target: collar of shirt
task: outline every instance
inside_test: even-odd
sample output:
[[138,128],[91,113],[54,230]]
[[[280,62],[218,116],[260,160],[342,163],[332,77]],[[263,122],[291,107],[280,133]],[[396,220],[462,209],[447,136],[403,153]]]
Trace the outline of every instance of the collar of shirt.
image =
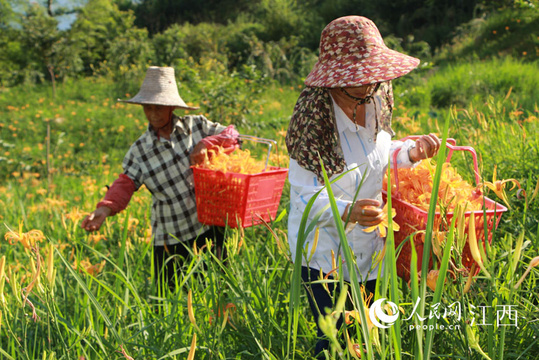
[[347,130],[353,133],[361,131],[366,131],[373,132],[373,124],[374,112],[373,114],[374,107],[372,101],[377,101],[379,100],[377,96],[373,97],[373,100],[365,105],[365,127],[358,125],[351,120],[344,112],[335,101],[331,95],[331,97],[336,114],[336,120],[341,123],[343,130]]
[[[160,142],[156,132],[149,124],[148,126],[146,136],[146,140],[145,145],[148,150],[153,147]],[[185,127],[183,123],[183,118],[178,117],[178,116],[173,114],[172,121],[174,125],[171,133],[171,137],[177,130],[183,133],[186,133]]]

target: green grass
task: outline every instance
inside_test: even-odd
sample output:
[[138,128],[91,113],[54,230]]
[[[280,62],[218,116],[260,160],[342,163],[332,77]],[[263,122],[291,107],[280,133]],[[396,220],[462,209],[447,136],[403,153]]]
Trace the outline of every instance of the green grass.
[[[0,94],[0,260],[5,256],[4,275],[0,277],[0,357],[7,359],[121,359],[121,347],[135,359],[186,359],[196,332],[196,359],[309,359],[315,343],[315,329],[302,285],[292,282],[293,264],[289,261],[286,243],[286,212],[279,221],[270,225],[275,234],[260,226],[227,233],[229,256],[226,266],[205,251],[185,263],[178,289],[158,298],[153,285],[149,235],[150,194],[145,190],[137,192],[127,211],[107,220],[98,237],[86,234],[79,226],[82,212],[91,212],[121,169],[121,161],[130,144],[147,128],[141,107],[116,103],[116,99],[128,97],[105,79],[88,79],[59,84],[57,98],[52,100],[50,88],[44,86],[4,89]],[[480,308],[462,307],[463,317],[458,321],[451,317],[452,324],[461,326],[453,331],[408,329],[418,318],[406,321],[403,313],[399,320],[400,331],[379,329],[373,336],[372,351],[365,357],[377,359],[481,359],[479,347],[492,359],[530,359],[539,352],[537,316],[538,270],[533,268],[518,290],[513,287],[539,249],[539,201],[530,199],[539,177],[538,166],[537,76],[531,64],[506,59],[432,68],[429,76],[395,82],[396,107],[394,121],[397,137],[434,131],[441,136],[445,120],[450,118],[448,136],[478,150],[483,178],[490,181],[496,165],[499,179],[516,178],[526,190],[529,198],[517,198],[516,191],[507,189],[512,210],[504,214],[491,246],[486,249],[486,267],[492,278],[479,273],[469,293],[463,294],[466,277],[453,278],[450,273],[443,289],[440,278],[436,293],[425,288],[424,277],[409,285],[391,276],[391,253],[387,257],[378,298],[386,297],[399,304],[409,317],[418,296],[422,297],[425,315],[438,300],[446,306],[456,302],[486,307],[486,320],[496,323],[496,305],[516,305],[520,326],[469,326],[471,318],[479,319]],[[182,95],[186,101],[201,104],[200,112],[217,121],[237,124],[240,132],[278,140],[278,152],[285,152],[281,130],[285,130],[300,89],[297,85],[282,86],[259,78],[257,85],[215,74],[183,83]],[[3,239],[9,228],[16,230],[22,220],[24,233],[37,228],[47,238],[39,245],[39,255]],[[31,307],[23,302],[24,290],[36,277],[32,267],[40,263],[39,282],[27,297],[36,309],[37,321],[33,321]],[[453,161],[463,175],[472,180],[468,158],[455,156]],[[220,80],[234,86],[220,94],[208,92],[210,82]],[[196,327],[188,317],[187,291],[192,293]],[[456,112],[433,101],[445,93],[448,105],[459,104]],[[288,209],[288,185],[284,188],[279,213]],[[47,123],[51,130],[49,175],[47,171]],[[297,331],[290,332],[289,311],[293,305]],[[55,246],[53,266],[48,268],[49,243]],[[364,337],[359,326],[351,341],[360,342]],[[55,282],[50,283],[46,272],[56,270]],[[91,275],[92,267],[103,264],[102,270]],[[230,303],[227,319],[220,310]],[[353,358],[346,350],[341,358]],[[487,196],[500,201],[492,191]]]
[[534,5],[502,9],[501,11],[491,10],[485,13],[482,17],[474,19],[468,23],[461,25],[455,32],[452,42],[442,47],[435,56],[436,61],[445,63],[499,58],[508,57],[520,58],[526,62],[533,62],[538,60],[539,56],[538,48],[539,42],[539,27],[538,23],[539,15],[536,1]]

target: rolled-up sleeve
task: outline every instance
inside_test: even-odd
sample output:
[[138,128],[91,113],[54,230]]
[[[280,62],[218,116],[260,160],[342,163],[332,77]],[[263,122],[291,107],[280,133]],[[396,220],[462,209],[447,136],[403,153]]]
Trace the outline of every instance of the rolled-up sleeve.
[[412,162],[409,157],[409,150],[415,146],[415,140],[408,139],[404,141],[396,140],[391,142],[390,153],[390,164],[391,168],[395,168],[394,159],[394,155],[396,151],[398,151],[397,158],[397,168],[412,168],[418,164]]

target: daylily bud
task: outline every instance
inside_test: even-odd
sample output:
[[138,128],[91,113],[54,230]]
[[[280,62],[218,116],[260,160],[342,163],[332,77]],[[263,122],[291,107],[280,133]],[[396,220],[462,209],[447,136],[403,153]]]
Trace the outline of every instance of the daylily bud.
[[491,276],[484,266],[478,246],[475,225],[475,216],[472,214],[469,218],[469,225],[468,242],[470,249],[471,254],[473,258],[478,265],[488,278],[492,277]]
[[456,214],[457,218],[457,242],[458,252],[461,253],[465,243],[466,243],[466,235],[465,231],[466,227],[466,219],[465,214],[466,210],[466,206],[458,206]]
[[311,249],[310,256],[309,254],[308,262],[310,262],[310,261],[314,255],[315,252],[317,247],[319,236],[320,228],[318,227],[316,227],[314,237],[313,243]]
[[514,287],[515,289],[519,289],[518,288],[524,280],[531,270],[533,268],[539,265],[539,256],[537,256],[532,259],[529,264],[528,267],[525,272]]
[[539,179],[536,184],[535,190],[534,191],[531,197],[530,196],[529,202],[531,202],[536,198],[539,193]]
[[473,263],[469,273],[467,281],[463,290],[463,293],[466,294],[469,290],[473,282],[473,278],[475,273],[476,268],[476,264],[474,263]]
[[427,276],[427,285],[433,292],[436,290],[436,286],[439,275],[439,270],[430,270]]
[[188,360],[193,360],[194,358],[195,353],[196,349],[196,342],[197,338],[196,337],[196,332],[195,334],[194,332],[193,337],[191,344],[190,349],[187,359]]
[[432,240],[433,251],[436,256],[440,259],[441,259],[443,254],[442,245],[446,232],[441,231],[437,231],[433,233]]
[[480,346],[479,341],[474,331],[471,326],[466,326],[466,332],[469,345],[471,348],[477,351],[485,357],[485,358],[490,359],[486,353],[484,352]]
[[54,247],[51,242],[49,246],[49,252],[47,258],[47,271],[46,275],[48,282],[48,284],[52,292],[52,290],[54,286],[54,282],[56,273],[56,269],[54,267]]
[[[0,259],[0,303],[4,303],[5,302],[4,298],[3,289],[4,289],[5,275],[4,269],[6,260],[5,256],[2,256]],[[1,312],[0,314],[1,316]]]
[[188,292],[188,298],[187,302],[188,312],[188,316],[190,321],[199,332],[200,330],[196,324],[196,320],[194,314],[192,303],[192,293],[191,288]]

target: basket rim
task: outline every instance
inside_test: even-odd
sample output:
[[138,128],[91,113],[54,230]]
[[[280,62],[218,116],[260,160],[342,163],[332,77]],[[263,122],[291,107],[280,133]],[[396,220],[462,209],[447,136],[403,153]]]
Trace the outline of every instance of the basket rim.
[[274,174],[286,172],[290,171],[289,170],[288,168],[280,167],[270,166],[264,171],[256,173],[248,174],[233,172],[224,172],[219,170],[215,170],[203,168],[199,167],[195,165],[191,165],[190,167],[193,171],[210,173],[209,172],[215,173],[219,173],[225,175],[232,175],[251,176],[267,174],[269,173]]
[[[493,203],[496,206],[492,209],[483,209],[471,211],[466,211],[465,214],[466,215],[476,214],[479,213],[488,215],[501,214],[507,211],[508,208],[501,204],[483,195],[483,198]],[[398,202],[403,204],[424,215],[428,214],[428,211],[424,210],[397,197],[392,196],[391,201],[394,202]],[[382,190],[383,195],[387,196],[387,190]],[[452,211],[445,215],[451,215],[455,212]],[[437,211],[435,214],[437,215],[441,215],[441,213]]]

